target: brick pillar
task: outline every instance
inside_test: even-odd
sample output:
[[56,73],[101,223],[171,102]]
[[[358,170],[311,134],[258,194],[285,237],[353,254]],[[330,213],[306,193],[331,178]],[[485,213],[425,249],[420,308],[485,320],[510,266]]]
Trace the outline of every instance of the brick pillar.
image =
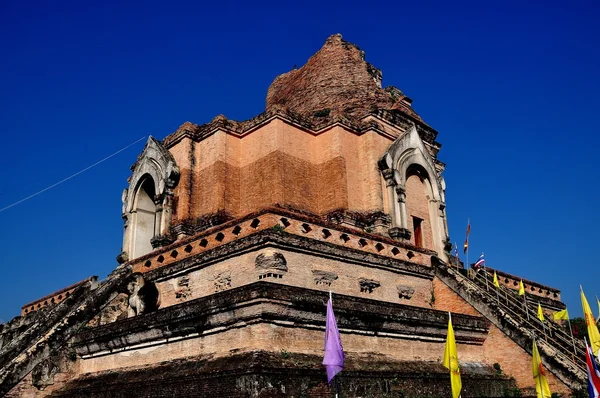
[[400,223],[400,227],[404,229],[408,230],[408,224],[406,206],[406,190],[404,185],[400,184],[396,186],[397,202],[398,207],[399,205]]
[[392,223],[392,227],[399,227],[401,224],[401,220],[399,202],[395,198],[395,191],[396,183],[393,177],[393,173],[391,169],[383,170],[383,175],[386,183],[386,187],[388,196],[388,202]]

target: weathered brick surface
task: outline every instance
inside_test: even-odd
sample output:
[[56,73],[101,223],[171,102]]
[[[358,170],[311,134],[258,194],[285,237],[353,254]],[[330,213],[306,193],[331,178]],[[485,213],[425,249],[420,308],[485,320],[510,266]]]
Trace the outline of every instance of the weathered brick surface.
[[[86,376],[69,384],[66,389],[52,396],[73,397],[115,397],[128,396],[147,397],[180,396],[249,397],[331,397],[334,392],[334,386],[328,387],[325,378],[325,374],[320,363],[322,359],[320,355],[306,355],[283,352],[279,353],[258,352],[250,354],[237,354],[218,359],[199,357],[165,364],[152,368],[140,368],[124,370],[118,374],[109,372]],[[346,362],[346,368],[337,378],[337,388],[342,396],[351,398],[366,397],[378,397],[382,398],[427,396],[434,397],[449,396],[449,382],[447,372],[440,364],[422,361],[406,362],[397,362],[376,358],[366,361],[362,358],[349,357]],[[463,376],[463,397],[500,397],[506,389],[515,385],[508,377],[496,375],[489,367],[481,367],[476,371],[465,369]]]
[[[130,366],[148,366],[166,359],[171,360],[184,358],[191,355],[209,355],[213,357],[227,356],[229,352],[250,352],[260,350],[296,353],[311,355],[322,355],[323,331],[302,328],[298,325],[291,327],[280,325],[259,323],[246,325],[242,328],[234,328],[215,334],[205,335],[201,338],[174,341],[168,344],[116,353],[83,360],[81,364],[81,372],[95,372]],[[367,363],[378,358],[393,361],[430,361],[439,363],[443,356],[445,342],[443,338],[431,341],[418,339],[392,337],[385,334],[377,335],[358,333],[351,331],[352,325],[358,325],[357,318],[353,323],[344,311],[337,313],[345,351],[350,357],[361,358]],[[499,363],[506,375],[514,377],[519,387],[528,388],[533,386],[530,355],[492,324],[482,345],[458,343],[459,358],[462,364],[484,364],[488,366]],[[568,389],[548,371],[552,391],[567,393]],[[455,319],[455,329],[459,332],[458,325],[458,319]],[[459,297],[453,301],[462,305]],[[446,291],[446,298],[453,293]]]
[[[190,142],[186,138],[170,149],[178,163],[182,160],[180,184],[176,187],[177,207],[173,221],[174,225],[188,218],[195,218],[222,210],[233,216],[238,217],[274,204],[286,205],[316,214],[323,214],[336,209],[347,209],[364,212],[383,211],[383,183],[376,167],[365,167],[365,163],[376,165],[377,160],[392,142],[391,138],[372,132],[357,135],[338,125],[316,136],[275,118],[259,129],[241,137],[221,132],[217,132],[196,143],[194,153],[190,154]],[[192,154],[195,161],[194,165],[190,165],[189,159]]]
[[[256,257],[262,253],[276,252],[283,255],[287,262],[287,270],[280,279],[273,279],[273,281],[288,285],[333,292],[333,293],[359,296],[396,303],[408,304],[420,307],[430,308],[432,283],[430,279],[418,277],[376,268],[303,253],[298,253],[287,250],[267,248],[249,252],[191,272],[179,274],[175,277],[157,283],[161,298],[161,308],[213,294],[221,290],[220,278],[229,278],[229,288],[234,288],[258,281],[259,275],[265,271],[255,267]],[[333,273],[338,277],[329,285],[317,284],[314,271],[324,271]],[[372,293],[361,292],[360,279],[375,280],[381,284]],[[398,292],[398,285],[414,288],[414,293],[410,299],[400,298]],[[181,283],[182,278],[187,279],[187,289],[182,288]]]
[[65,386],[65,384],[74,379],[78,374],[76,370],[71,370],[67,371],[60,371],[52,376],[52,384],[51,384],[43,388],[38,388],[33,385],[33,380],[31,372],[3,397],[7,398],[40,398],[47,397],[56,391],[58,391]]
[[[517,385],[521,388],[527,388],[536,387],[532,375],[532,361],[531,356],[509,338],[500,330],[496,327],[492,325],[488,338],[484,344],[484,351],[487,362],[491,364],[496,363],[500,364],[504,372],[510,376],[515,378]],[[570,395],[570,389],[555,377],[550,371],[546,370],[546,376],[547,376],[551,391],[565,395]]]
[[418,119],[418,115],[409,107],[404,106],[400,97],[396,99],[381,88],[381,72],[365,61],[363,52],[356,45],[346,42],[339,34],[330,36],[323,47],[302,67],[278,76],[269,88],[267,96],[267,109],[276,106],[281,106],[307,117],[313,116],[317,111],[328,110],[334,114],[343,114],[349,116],[360,117],[366,114],[374,107],[385,109],[399,109]]
[[[281,246],[300,245],[304,248],[341,259],[351,257],[372,263],[377,265],[382,260],[390,264],[395,263],[401,267],[410,264],[419,265],[410,272],[431,274],[431,257],[435,252],[425,249],[420,249],[406,243],[336,224],[326,223],[321,217],[308,216],[295,212],[285,210],[280,207],[272,207],[259,212],[248,214],[245,218],[232,220],[208,229],[203,233],[174,243],[150,254],[134,260],[131,264],[135,272],[144,273],[167,267],[167,271],[177,269],[177,272],[201,262],[216,262],[219,255],[230,257],[243,247],[255,247],[257,241],[278,242]],[[279,234],[284,218],[289,225]],[[177,257],[172,256],[173,251],[179,253]],[[309,227],[310,231],[305,230],[305,225]],[[258,221],[257,227],[252,225]],[[330,233],[326,237],[324,231]]]
[[435,277],[432,283],[433,287],[433,294],[435,299],[435,303],[433,306],[435,309],[471,315],[479,316],[482,315],[468,303],[450,289],[447,285],[442,282],[439,278]]
[[[207,357],[212,359],[225,358],[232,353],[249,353],[266,350],[275,354],[287,353],[322,356],[323,331],[265,323],[250,324],[184,340],[178,340],[153,346],[125,351],[79,360],[75,369],[79,375],[110,371],[116,377],[123,377],[125,368],[146,367],[152,369],[162,362],[181,360],[195,356]],[[344,347],[349,357],[367,366],[377,366],[378,361],[408,361],[412,363],[422,361],[439,364],[443,355],[444,339],[425,340],[358,333],[349,330],[354,323],[343,317],[342,312],[338,314]],[[529,388],[533,386],[531,375],[531,357],[498,329],[492,325],[482,347],[478,345],[459,343],[458,347],[459,357],[466,374],[470,364],[482,364],[488,367],[497,362],[508,376],[514,377],[518,386],[522,388]],[[163,396],[153,394],[159,391],[168,391],[197,392],[198,382],[175,383],[176,377],[166,378],[144,396]],[[41,396],[25,381],[13,390],[13,396]],[[549,375],[552,391],[568,393],[568,389],[553,376]],[[454,306],[460,310],[460,300],[451,298],[451,293],[438,288],[446,297],[445,303],[459,303]],[[130,385],[119,384],[117,391],[125,392],[136,387],[134,383]],[[382,383],[387,375],[374,375],[373,383]],[[402,385],[413,393],[417,390],[414,384]],[[85,393],[103,394],[103,389],[95,388]],[[383,369],[395,372],[403,368],[391,366]],[[214,393],[234,394],[214,387]],[[439,378],[434,377],[431,385],[440,385]],[[62,384],[59,377],[54,388],[58,389]],[[292,384],[288,388],[297,388],[300,383]],[[412,378],[419,373],[413,368]],[[212,393],[210,382],[205,385]],[[363,376],[357,386],[363,385]],[[303,278],[299,275],[295,275],[298,280]],[[397,374],[390,379],[398,379]],[[70,374],[69,381],[75,377]]]
[[177,206],[173,223],[222,211],[238,217],[277,202],[318,214],[339,208],[362,212],[382,211],[389,205],[383,201],[383,182],[376,165],[391,143],[414,123],[418,123],[420,135],[434,147],[440,149],[435,140],[436,132],[422,122],[399,90],[385,90],[380,87],[381,72],[364,61],[364,53],[354,45],[346,42],[338,35],[332,35],[322,49],[309,60],[306,65],[276,78],[268,91],[266,112],[246,122],[237,122],[220,115],[202,127],[187,122],[164,141],[181,168],[181,181],[176,188]]
[[[191,355],[215,355],[219,349],[232,350],[239,353],[266,349],[275,353],[286,352],[322,355],[323,333],[319,331],[310,331],[270,325],[248,325],[242,329],[232,330],[219,335],[205,336],[201,341],[193,340],[185,340],[156,347],[137,350],[84,360],[82,364],[82,372],[95,372],[113,369],[120,367],[151,365],[166,360],[182,359]],[[378,336],[368,336],[342,333],[342,339],[346,352],[373,363],[374,359],[382,355],[387,360],[422,361],[432,361],[439,364],[443,357],[444,341],[430,342],[408,340]],[[527,388],[535,385],[531,375],[531,357],[493,326],[483,347],[464,344],[458,344],[459,358],[462,364],[469,363],[478,363],[490,366],[496,363],[500,364],[506,375],[514,377],[519,388]],[[569,393],[568,389],[547,371],[552,391],[562,393]]]
[[175,208],[173,210],[173,218],[176,220],[182,220],[191,216],[193,206],[191,202],[192,198],[192,193],[196,188],[193,183],[193,166],[190,162],[194,155],[192,149],[194,145],[192,139],[185,138],[169,150],[176,162],[180,170],[180,179],[175,191],[177,200]]

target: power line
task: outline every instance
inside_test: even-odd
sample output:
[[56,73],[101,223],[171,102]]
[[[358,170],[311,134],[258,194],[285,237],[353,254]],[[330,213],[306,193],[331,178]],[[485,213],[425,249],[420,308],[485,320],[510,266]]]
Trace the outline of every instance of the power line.
[[5,207],[0,209],[0,213],[15,206],[26,201],[43,193],[59,185],[96,166],[122,152],[141,141],[147,138],[145,136],[141,138],[123,148],[108,156],[85,168],[67,177],[62,180],[55,183],[37,192],[9,205]]

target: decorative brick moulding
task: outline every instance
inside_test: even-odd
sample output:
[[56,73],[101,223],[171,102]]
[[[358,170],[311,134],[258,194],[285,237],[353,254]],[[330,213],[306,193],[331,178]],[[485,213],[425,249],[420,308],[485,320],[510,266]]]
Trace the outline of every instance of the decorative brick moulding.
[[[428,266],[430,262],[429,257],[435,253],[429,250],[420,248],[379,235],[368,233],[361,230],[326,223],[318,219],[276,208],[270,208],[262,211],[206,230],[192,237],[176,242],[130,262],[135,272],[143,273],[159,268],[212,249],[266,230],[270,230],[304,237],[351,249]],[[275,271],[276,276],[270,276],[280,278],[282,272]]]
[[48,295],[29,303],[25,305],[21,308],[21,315],[24,316],[28,314],[49,306],[52,306],[61,302],[67,298],[73,293],[75,289],[89,282],[96,283],[98,276],[93,276],[86,279],[66,287]]

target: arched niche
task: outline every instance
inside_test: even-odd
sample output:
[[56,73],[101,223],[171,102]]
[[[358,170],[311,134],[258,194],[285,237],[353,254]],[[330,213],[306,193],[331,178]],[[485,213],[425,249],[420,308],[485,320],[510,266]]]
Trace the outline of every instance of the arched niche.
[[405,198],[407,218],[407,227],[411,233],[411,243],[418,247],[435,250],[432,228],[433,223],[435,223],[435,215],[432,217],[430,206],[430,201],[433,196],[433,192],[428,173],[420,164],[412,164],[406,169],[405,188]]
[[131,257],[136,258],[146,254],[152,251],[152,239],[156,236],[157,230],[157,207],[155,203],[156,191],[156,186],[154,180],[149,174],[145,174],[139,183],[134,195],[131,212],[131,220],[130,225],[132,237],[131,252]]
[[[437,251],[439,256],[445,258],[446,244],[448,238],[444,198],[445,182],[437,171],[433,160],[420,137],[414,124],[406,132],[393,142],[378,163],[379,168],[385,182],[383,189],[387,190],[388,206],[392,223],[389,236],[403,240],[422,247]],[[419,233],[420,237],[415,237],[415,232]]]
[[168,235],[171,222],[174,189],[178,183],[180,174],[179,169],[171,153],[158,141],[150,136],[142,153],[132,168],[133,172],[129,180],[129,187],[125,189],[122,196],[124,228],[123,248],[121,253],[118,257],[119,262],[124,262],[141,256],[150,252],[155,248],[169,242]]

